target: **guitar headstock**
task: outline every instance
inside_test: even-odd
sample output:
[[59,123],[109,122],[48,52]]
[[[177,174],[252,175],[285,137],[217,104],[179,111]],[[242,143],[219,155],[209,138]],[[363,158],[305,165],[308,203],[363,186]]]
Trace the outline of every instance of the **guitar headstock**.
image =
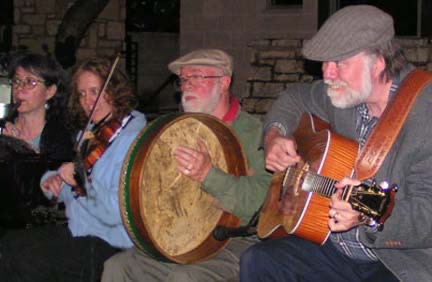
[[398,188],[395,184],[390,185],[386,182],[382,182],[378,185],[374,180],[370,185],[363,183],[357,186],[351,187],[351,190],[348,196],[348,201],[352,206],[353,208],[369,218],[372,223],[378,224],[378,227],[382,229],[385,221],[390,216],[395,204],[395,193]]

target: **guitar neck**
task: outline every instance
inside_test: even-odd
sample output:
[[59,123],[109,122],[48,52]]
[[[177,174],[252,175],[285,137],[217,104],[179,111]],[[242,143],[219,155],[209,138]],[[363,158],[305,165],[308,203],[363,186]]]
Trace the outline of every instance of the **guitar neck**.
[[[306,192],[310,192],[318,194],[325,197],[330,198],[336,191],[335,185],[337,181],[333,179],[319,175],[309,170],[304,176],[301,186],[301,189]],[[346,186],[343,190],[342,197],[345,201],[349,202],[353,191],[354,186]],[[356,210],[356,205],[352,207]]]
[[324,177],[312,172],[308,172],[305,177],[303,182],[302,189],[304,191],[316,193],[329,198],[334,194],[336,190],[335,185],[337,181],[330,178]]
[[309,170],[299,169],[295,167],[289,167],[286,174],[286,178],[292,179],[296,179],[296,183],[300,184],[301,190],[307,192],[311,192],[330,198],[332,194],[334,194],[336,190],[334,185],[338,182],[333,179],[319,175]]

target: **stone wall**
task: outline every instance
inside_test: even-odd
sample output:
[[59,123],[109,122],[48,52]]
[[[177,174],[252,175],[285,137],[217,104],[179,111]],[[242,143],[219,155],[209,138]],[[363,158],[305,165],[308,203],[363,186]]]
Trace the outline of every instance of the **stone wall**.
[[[312,65],[312,68],[308,68],[310,62],[303,59],[300,52],[303,40],[283,39],[263,39],[251,42],[249,45],[252,50],[250,59],[250,63],[253,68],[253,74],[247,80],[247,94],[241,99],[244,110],[260,116],[266,113],[280,92],[290,83],[312,81],[316,75],[320,75],[319,64]],[[432,41],[429,39],[406,39],[400,38],[398,41],[404,49],[406,55],[409,61],[418,67],[432,72]]]
[[[14,48],[24,46],[35,52],[42,52],[45,45],[50,53],[54,53],[54,43],[58,27],[67,9],[73,4],[74,0],[14,0],[14,11],[13,44]],[[91,56],[112,56],[123,48],[125,35],[125,19],[126,15],[125,6],[126,0],[111,0],[96,20],[89,27],[77,53],[77,60]]]
[[233,93],[239,97],[247,96],[247,81],[250,75],[253,75],[254,71],[250,63],[250,57],[255,51],[248,45],[258,39],[277,38],[308,38],[316,30],[317,22],[316,16],[317,0],[303,0],[303,6],[290,9],[272,9],[269,5],[270,1],[266,0],[190,0],[181,2],[180,19],[180,53],[183,54],[196,48],[217,48],[227,51],[234,59],[234,70]]
[[[316,76],[320,76],[320,66],[309,61],[304,61],[300,53],[302,44],[316,32],[318,27],[318,0],[303,0],[303,7],[281,8],[274,8],[269,6],[270,0],[189,0],[181,2],[180,37],[180,50],[182,54],[197,48],[220,48],[232,55],[235,63],[233,93],[243,102],[243,109],[260,116],[266,113],[280,91],[285,88],[287,84],[300,81],[311,81]],[[408,59],[416,65],[432,71],[432,41],[428,39],[412,39],[400,38],[401,43],[405,49]]]

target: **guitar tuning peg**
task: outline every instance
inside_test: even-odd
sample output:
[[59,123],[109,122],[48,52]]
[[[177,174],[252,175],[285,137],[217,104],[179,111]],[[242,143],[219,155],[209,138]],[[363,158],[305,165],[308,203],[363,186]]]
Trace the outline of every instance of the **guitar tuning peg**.
[[392,184],[390,188],[394,191],[397,192],[398,190],[399,189],[397,184]]

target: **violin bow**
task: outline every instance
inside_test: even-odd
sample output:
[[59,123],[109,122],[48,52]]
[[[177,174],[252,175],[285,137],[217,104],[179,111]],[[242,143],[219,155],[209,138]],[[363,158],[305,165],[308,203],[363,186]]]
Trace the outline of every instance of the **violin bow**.
[[83,139],[85,131],[89,128],[93,115],[97,106],[99,100],[102,94],[106,89],[109,83],[120,58],[120,53],[118,53],[113,62],[111,66],[110,71],[105,81],[103,86],[99,92],[95,102],[93,106],[84,129],[80,135],[79,138],[76,143],[75,148],[75,152],[79,152],[81,146],[84,139]]

